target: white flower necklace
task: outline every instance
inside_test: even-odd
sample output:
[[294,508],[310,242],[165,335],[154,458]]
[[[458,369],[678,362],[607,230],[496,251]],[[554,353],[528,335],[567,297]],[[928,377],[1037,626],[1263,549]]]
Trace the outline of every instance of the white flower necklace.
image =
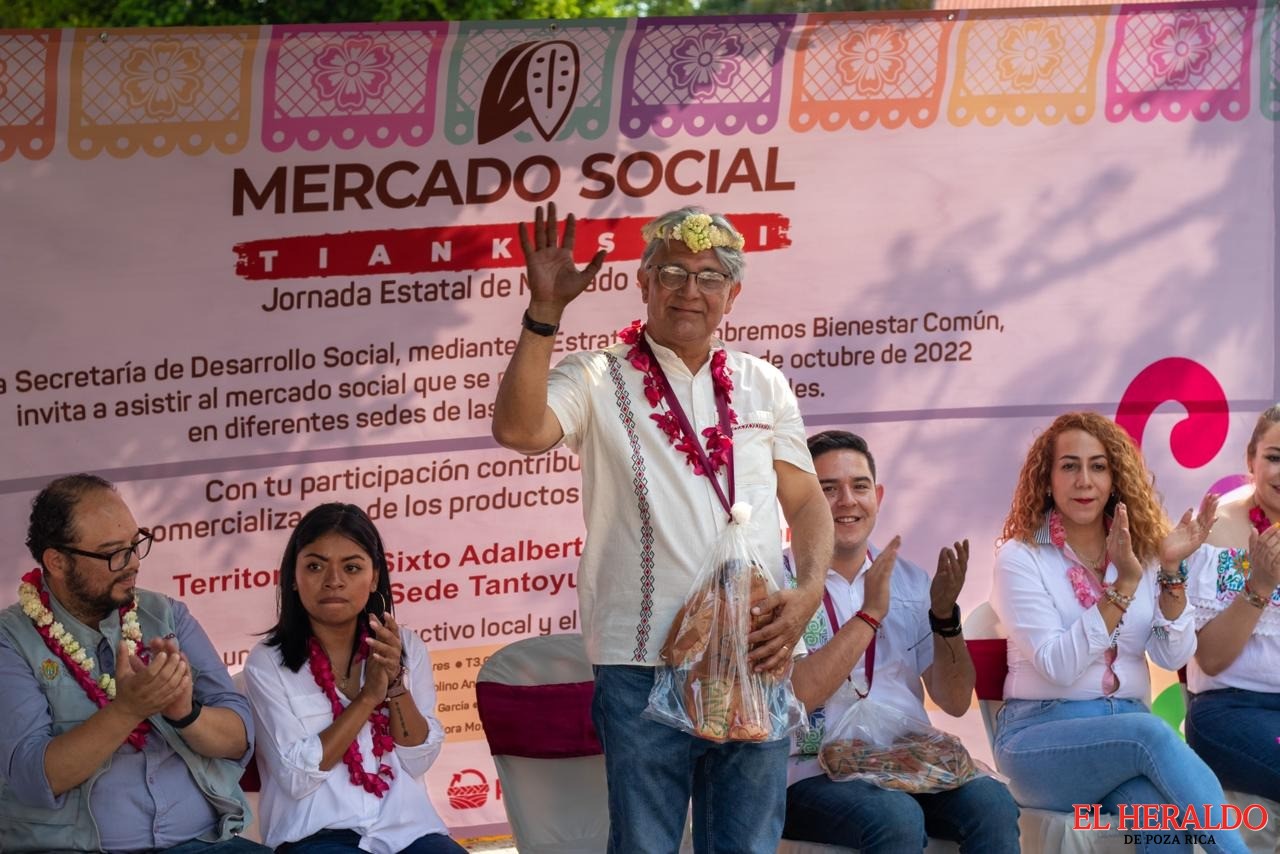
[[[113,674],[101,673],[95,681],[93,674],[96,662],[60,622],[56,621],[50,607],[49,595],[43,584],[42,571],[37,567],[22,577],[18,592],[22,609],[31,621],[49,649],[61,660],[89,698],[101,709],[115,698],[118,689]],[[131,643],[135,655],[145,662],[149,660],[142,643],[142,634],[137,615],[137,599],[119,609],[122,636]],[[144,719],[127,738],[140,751],[152,726]]]

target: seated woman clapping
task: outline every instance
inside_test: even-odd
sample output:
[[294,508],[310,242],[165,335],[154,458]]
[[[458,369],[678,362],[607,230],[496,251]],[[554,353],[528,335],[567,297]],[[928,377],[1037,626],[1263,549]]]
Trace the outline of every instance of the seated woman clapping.
[[465,850],[452,840],[429,800],[421,778],[440,752],[445,733],[433,714],[435,693],[428,650],[415,633],[398,627],[390,611],[388,568],[381,537],[367,515],[355,505],[331,503],[314,508],[303,517],[290,539],[282,559],[277,592],[278,620],[245,661],[246,686],[258,729],[257,755],[263,783],[260,814],[264,843],[294,854],[369,851],[379,854],[458,854]]
[[[1207,497],[1195,518],[1189,511],[1171,531],[1137,447],[1116,423],[1094,412],[1063,414],[1033,442],[1023,466],[996,559],[991,602],[1007,632],[1009,667],[994,745],[995,759],[1019,805],[1068,812],[1077,804],[1099,804],[1114,815],[1140,804],[1172,804],[1179,812],[1208,805],[1209,820],[1222,824],[1223,791],[1212,772],[1164,721],[1150,712],[1147,654],[1160,666],[1174,670],[1186,663],[1195,649],[1194,629],[1178,573],[1179,563],[1203,543],[1216,509],[1216,498]],[[1184,834],[1137,835],[1138,850],[1191,851]],[[1211,851],[1245,852],[1236,830],[1214,830],[1204,848]]]

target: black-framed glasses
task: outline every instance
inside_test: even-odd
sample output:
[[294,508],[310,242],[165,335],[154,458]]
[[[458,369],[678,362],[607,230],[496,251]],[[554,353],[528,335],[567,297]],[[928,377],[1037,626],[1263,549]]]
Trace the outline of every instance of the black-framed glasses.
[[131,545],[106,553],[88,551],[65,545],[55,546],[58,550],[80,556],[95,558],[106,561],[109,571],[118,572],[122,570],[130,563],[132,557],[135,553],[140,561],[149,554],[155,536],[148,529],[139,529],[138,537]]
[[684,288],[691,276],[700,290],[705,293],[717,293],[723,291],[730,282],[729,277],[721,272],[710,270],[695,272],[690,271],[678,265],[663,265],[649,264],[650,269],[657,268],[658,282],[665,288],[671,290],[678,290]]

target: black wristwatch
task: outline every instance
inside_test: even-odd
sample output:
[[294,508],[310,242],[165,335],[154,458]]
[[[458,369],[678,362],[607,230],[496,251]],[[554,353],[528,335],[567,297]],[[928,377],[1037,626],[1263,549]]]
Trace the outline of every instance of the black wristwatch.
[[535,334],[545,337],[552,337],[558,332],[558,324],[549,324],[534,320],[529,314],[527,308],[522,317],[522,327],[527,330]]
[[192,699],[192,708],[189,714],[180,719],[175,720],[163,715],[164,720],[176,729],[183,729],[191,725],[199,716],[202,710],[202,705],[198,700]]
[[956,603],[950,616],[944,620],[936,617],[930,607],[928,615],[931,631],[944,638],[950,638],[960,635],[962,630],[959,607]]

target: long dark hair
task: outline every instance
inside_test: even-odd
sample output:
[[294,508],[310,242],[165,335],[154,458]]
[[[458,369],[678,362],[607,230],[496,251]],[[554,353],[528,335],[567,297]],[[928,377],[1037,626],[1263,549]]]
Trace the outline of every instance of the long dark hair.
[[383,607],[390,612],[393,607],[387,561],[382,539],[375,525],[361,508],[353,504],[327,503],[315,507],[302,518],[292,533],[281,560],[279,578],[276,594],[278,619],[275,625],[265,633],[267,645],[279,648],[284,665],[296,673],[308,657],[308,641],[313,635],[309,617],[302,604],[295,582],[298,554],[309,545],[329,533],[336,533],[356,543],[370,556],[377,578],[375,591],[365,606],[353,642],[353,655],[368,628],[368,614],[375,614],[381,619]]

